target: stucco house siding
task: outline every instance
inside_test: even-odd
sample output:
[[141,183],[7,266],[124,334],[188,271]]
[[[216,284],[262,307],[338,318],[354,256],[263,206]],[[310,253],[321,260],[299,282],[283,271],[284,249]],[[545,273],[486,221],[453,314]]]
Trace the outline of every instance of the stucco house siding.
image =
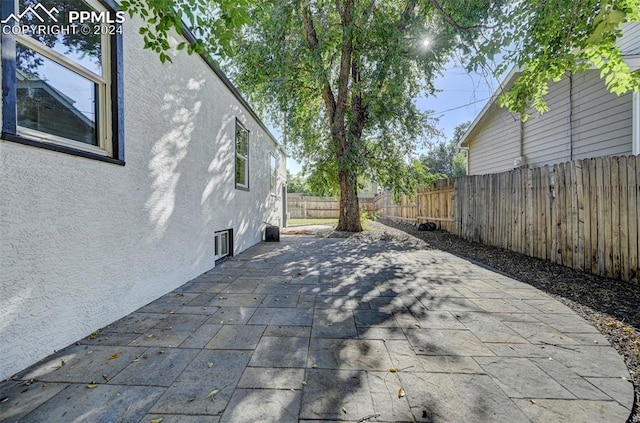
[[[282,215],[282,185],[285,180],[285,160],[283,152],[262,125],[231,90],[209,67],[201,57],[180,52],[172,52],[173,64],[161,64],[156,53],[142,49],[143,42],[136,22],[128,21],[124,23],[124,108],[126,165],[122,166],[6,141],[0,142],[0,380],[146,304],[215,266],[213,239],[215,230],[233,229],[235,254],[261,241],[265,222],[279,223]],[[235,189],[235,119],[249,129],[249,190]],[[279,156],[278,187],[275,196],[270,192],[270,154]]]

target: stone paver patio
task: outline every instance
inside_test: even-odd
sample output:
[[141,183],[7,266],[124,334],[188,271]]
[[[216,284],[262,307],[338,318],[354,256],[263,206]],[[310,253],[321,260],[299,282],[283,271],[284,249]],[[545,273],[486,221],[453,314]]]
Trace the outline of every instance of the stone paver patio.
[[364,242],[353,239],[325,239],[310,237],[282,237],[282,242],[257,245],[139,310],[18,374],[13,380],[0,383],[0,421],[51,422],[192,422],[380,421],[385,422],[626,422],[633,404],[633,388],[621,358],[597,330],[565,306],[532,287],[440,251],[423,249],[393,241]]

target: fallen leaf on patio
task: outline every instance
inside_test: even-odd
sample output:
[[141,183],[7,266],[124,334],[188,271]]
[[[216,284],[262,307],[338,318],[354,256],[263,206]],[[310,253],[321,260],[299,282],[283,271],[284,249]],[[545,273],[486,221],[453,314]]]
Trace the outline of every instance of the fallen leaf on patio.
[[536,401],[532,399],[530,399],[531,404],[536,404]]
[[416,322],[415,324],[414,322],[414,326],[418,328],[421,328],[421,325],[420,324]]
[[210,362],[208,364],[208,368],[212,368],[214,365],[214,363]]
[[317,364],[313,364],[311,367],[314,369],[317,369],[318,367],[318,365]]
[[302,385],[305,386],[308,384],[304,381],[302,381]]
[[402,388],[401,387],[398,391],[398,398],[402,398],[406,395],[404,389]]
[[178,297],[182,297],[185,295],[181,293],[177,293],[176,296]]
[[102,376],[105,381],[108,382],[110,381],[110,377],[108,375],[104,374]]
[[224,320],[222,320],[218,323],[222,325],[224,322]]
[[161,355],[164,354],[164,350],[159,350],[158,349],[157,354]]
[[97,387],[99,385],[95,384],[88,384],[87,387],[89,389],[93,389]]
[[64,366],[66,364],[65,360],[61,360],[61,366]]
[[163,418],[159,418],[155,419],[151,419],[149,423],[161,423],[163,420]]
[[343,408],[342,406],[341,411],[346,414],[347,412],[347,410],[344,406]]
[[0,404],[7,402],[9,399],[9,397],[2,397],[4,398],[0,398]]
[[43,389],[47,389],[49,387],[49,383],[43,383],[42,387]]
[[388,369],[389,372],[394,373],[398,372],[399,370],[399,369],[395,367],[392,367]]
[[219,296],[220,301],[221,300],[224,300],[226,298],[222,296]]
[[214,390],[210,392],[207,396],[207,398],[210,398],[216,395],[219,391],[219,389],[214,389]]
[[147,338],[151,338],[154,337],[154,334],[151,334],[147,335]]
[[16,386],[30,386],[32,384],[37,382],[37,379],[30,379],[23,381]]
[[93,351],[89,350],[91,351],[87,351],[86,354],[87,355],[89,355],[93,353]]
[[108,356],[108,360],[111,360],[119,358],[121,355],[121,353],[116,353],[112,354]]
[[187,399],[187,402],[193,402],[195,399],[195,397],[191,397]]

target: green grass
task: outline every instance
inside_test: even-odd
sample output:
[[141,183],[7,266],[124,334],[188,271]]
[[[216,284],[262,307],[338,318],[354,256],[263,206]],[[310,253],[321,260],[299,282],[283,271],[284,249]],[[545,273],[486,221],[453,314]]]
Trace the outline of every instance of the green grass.
[[287,222],[287,226],[290,227],[311,225],[332,224],[337,224],[338,220],[337,218],[290,218]]

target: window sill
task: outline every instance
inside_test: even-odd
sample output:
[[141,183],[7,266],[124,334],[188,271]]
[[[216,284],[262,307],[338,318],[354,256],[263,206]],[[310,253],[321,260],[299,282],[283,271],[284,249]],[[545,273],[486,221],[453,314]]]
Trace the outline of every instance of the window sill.
[[249,187],[247,187],[240,185],[236,184],[235,187],[236,189],[244,191],[250,191]]
[[125,161],[106,156],[104,156],[81,150],[55,144],[51,144],[33,140],[11,134],[2,133],[2,139],[8,141],[45,149],[71,155],[118,165],[125,166]]

